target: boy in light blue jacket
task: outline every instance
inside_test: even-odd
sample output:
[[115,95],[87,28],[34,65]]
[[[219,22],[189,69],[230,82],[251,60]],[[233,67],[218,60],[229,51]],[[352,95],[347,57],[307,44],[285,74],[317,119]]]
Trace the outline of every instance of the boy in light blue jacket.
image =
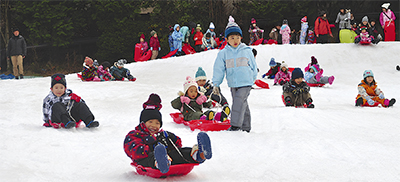
[[238,25],[235,22],[232,16],[230,16],[229,21],[225,30],[225,34],[228,44],[224,49],[219,52],[214,64],[212,81],[214,85],[213,94],[219,95],[220,91],[219,87],[226,75],[229,88],[230,86],[233,100],[231,116],[231,126],[227,131],[236,131],[240,130],[250,132],[251,128],[251,117],[247,99],[250,93],[251,87],[255,82],[257,74],[257,65],[251,48],[242,43],[241,44],[242,35],[242,31]]

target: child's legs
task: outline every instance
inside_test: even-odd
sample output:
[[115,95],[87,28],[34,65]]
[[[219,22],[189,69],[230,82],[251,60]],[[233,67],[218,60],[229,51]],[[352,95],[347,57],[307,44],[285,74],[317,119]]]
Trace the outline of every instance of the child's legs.
[[112,75],[116,80],[122,80],[123,77],[120,72],[116,71],[114,71]]
[[293,103],[294,95],[290,92],[283,92],[284,100],[288,97],[290,97]]
[[382,106],[387,106],[384,104],[385,98],[383,99],[381,99],[377,96],[373,96],[370,98],[376,102],[380,103]]
[[[231,122],[231,126],[239,127],[240,129],[243,125],[243,122],[245,118],[245,113],[247,108],[248,110],[248,106],[247,99],[250,93],[251,87],[241,87],[239,88],[231,88],[231,90],[233,101],[232,105]],[[245,119],[250,119],[249,117]],[[248,122],[252,122],[250,121],[245,121]]]
[[222,105],[228,104],[226,99],[221,93],[219,97],[219,95],[212,94],[211,99],[217,102]]
[[242,128],[242,130],[246,131],[250,131],[251,129],[251,116],[249,107],[247,103],[247,100],[246,103],[246,109],[244,114],[244,118]]
[[191,112],[185,115],[184,116],[184,120],[189,121],[193,120],[197,120],[201,118],[200,117],[204,114],[202,112],[198,111],[196,112]]
[[324,76],[320,78],[320,82],[319,83],[325,84],[329,83],[329,78],[330,77]]
[[296,106],[303,106],[309,98],[310,100],[311,98],[311,97],[310,93],[303,93],[299,94],[297,98],[298,98],[295,103]]
[[67,109],[65,105],[60,102],[56,102],[52,107],[52,111],[51,120],[53,123],[61,123],[66,124],[71,120],[68,113],[67,114]]
[[155,159],[154,154],[155,153],[151,152],[149,154],[148,152],[148,157],[143,159],[141,159],[138,161],[135,162],[139,165],[142,165],[144,167],[150,167],[156,169],[155,164]]
[[94,120],[94,117],[92,113],[88,107],[84,102],[80,102],[76,103],[76,101],[72,107],[71,111],[71,115],[75,120],[77,123],[80,119],[81,120],[87,125],[92,121]]
[[[308,82],[309,83],[315,84],[318,83],[315,77],[316,76],[314,76],[310,78]],[[322,78],[321,77],[321,79],[322,79]]]
[[[188,163],[199,163],[192,158],[191,153],[192,148],[189,147],[179,148],[180,153],[174,149],[172,151],[168,152],[168,154],[172,159],[171,165],[172,163],[172,165]],[[182,153],[182,157],[181,155]]]
[[152,54],[151,59],[152,60],[156,59],[158,55],[158,50],[152,50]]

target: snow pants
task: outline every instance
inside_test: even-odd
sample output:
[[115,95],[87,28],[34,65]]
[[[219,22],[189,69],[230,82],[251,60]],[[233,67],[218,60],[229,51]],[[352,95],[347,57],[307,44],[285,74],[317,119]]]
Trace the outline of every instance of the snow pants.
[[[379,103],[383,106],[387,106],[384,104],[385,99],[386,101],[385,97],[384,99],[381,99],[377,96],[370,96],[372,100]],[[361,97],[363,100],[363,105],[366,104],[367,100],[363,97],[360,95],[358,95],[356,99],[356,100]]]
[[87,125],[92,121],[94,120],[94,116],[88,107],[84,102],[74,102],[74,103],[70,110],[67,110],[67,107],[63,104],[60,102],[58,102],[53,105],[52,109],[52,113],[51,120],[54,123],[63,123],[64,125],[71,121],[79,122],[81,120]]
[[311,97],[310,93],[303,93],[296,95],[295,95],[291,92],[283,92],[284,99],[286,99],[286,97],[290,97],[294,106],[304,106],[304,105],[308,99],[311,99]]
[[129,79],[132,79],[133,77],[134,76],[130,75],[130,71],[127,69],[125,67],[121,73],[117,71],[114,71],[112,75],[116,80],[121,80],[125,77]]
[[157,58],[159,51],[157,50],[152,50],[152,55],[150,60],[153,60]]
[[231,92],[233,100],[231,111],[232,109],[231,116],[231,126],[238,127],[245,131],[250,131],[251,129],[251,115],[247,100],[251,90],[251,86],[246,86],[248,87],[231,88]]
[[18,75],[22,75],[24,74],[23,69],[23,59],[22,55],[17,55],[15,56],[11,56],[11,60],[13,65],[13,73],[15,77],[20,76]]
[[316,79],[314,75],[308,82],[309,83],[316,84],[317,83],[328,84],[329,82],[329,77],[325,76],[324,76],[320,78],[320,82],[316,82],[318,81]]
[[[167,154],[171,157],[172,160],[171,165],[181,164],[190,163],[199,163],[192,158],[191,153],[192,148],[189,147],[179,148],[179,152],[174,149],[173,149],[170,151],[167,150]],[[144,167],[150,167],[156,169],[155,165],[155,161],[154,152],[150,152],[148,155],[148,157],[137,161],[137,164],[141,165]],[[181,152],[182,156],[180,154]]]

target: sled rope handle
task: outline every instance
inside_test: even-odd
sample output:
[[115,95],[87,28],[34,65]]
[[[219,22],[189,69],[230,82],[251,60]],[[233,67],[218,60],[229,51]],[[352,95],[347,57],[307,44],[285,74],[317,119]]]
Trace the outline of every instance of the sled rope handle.
[[71,99],[68,103],[68,107],[71,103],[71,107],[69,107],[69,109],[67,111],[71,119],[75,122],[77,121],[72,117],[71,112],[71,110],[74,104],[74,101],[72,100]]
[[183,159],[187,162],[191,163],[189,162],[191,161],[186,160],[183,156],[183,155],[179,150],[172,140],[168,137],[169,140],[175,149],[179,154],[182,158]]

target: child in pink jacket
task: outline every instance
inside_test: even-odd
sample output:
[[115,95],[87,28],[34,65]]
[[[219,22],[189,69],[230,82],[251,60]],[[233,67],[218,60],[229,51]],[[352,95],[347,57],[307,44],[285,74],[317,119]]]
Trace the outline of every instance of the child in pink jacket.
[[289,44],[290,42],[290,36],[291,30],[288,24],[288,20],[284,19],[283,22],[282,27],[281,25],[280,33],[282,36],[282,44]]
[[288,71],[288,66],[287,64],[283,62],[279,71],[275,76],[274,83],[274,85],[280,84],[278,85],[283,85],[287,82],[290,81],[291,77],[291,72]]

